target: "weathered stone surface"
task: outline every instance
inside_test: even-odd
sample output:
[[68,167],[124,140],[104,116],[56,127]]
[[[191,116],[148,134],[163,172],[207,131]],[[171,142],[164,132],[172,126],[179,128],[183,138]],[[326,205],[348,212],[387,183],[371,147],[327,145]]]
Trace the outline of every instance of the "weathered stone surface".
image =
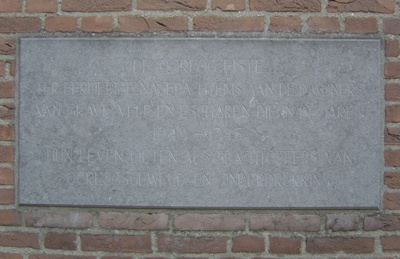
[[23,204],[162,207],[302,208],[307,207],[334,208],[377,208],[380,200],[380,173],[383,169],[381,134],[382,128],[381,44],[379,40],[343,40],[289,39],[284,40],[244,39],[71,39],[22,39],[20,46],[19,160],[20,200]]

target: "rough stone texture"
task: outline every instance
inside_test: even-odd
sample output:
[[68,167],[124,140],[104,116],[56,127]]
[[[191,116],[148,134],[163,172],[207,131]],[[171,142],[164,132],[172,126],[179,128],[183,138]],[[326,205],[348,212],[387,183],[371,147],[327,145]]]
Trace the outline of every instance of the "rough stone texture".
[[264,237],[252,236],[237,236],[232,238],[232,252],[253,252],[251,253],[260,252],[264,252],[265,250],[265,241]]
[[266,0],[250,0],[250,9],[259,11],[280,12],[316,12],[321,11],[321,0],[284,0],[280,1],[272,0],[264,1]]
[[326,228],[336,232],[339,231],[348,231],[357,230],[358,228],[358,216],[356,215],[347,215],[341,214],[343,215],[328,215],[327,219]]
[[62,0],[62,11],[69,12],[102,12],[123,11],[127,11],[131,10],[131,0],[92,0],[88,1],[80,0]]
[[386,215],[369,216],[364,219],[364,230],[371,231],[378,230],[378,229],[386,231],[391,231],[400,230],[400,214],[388,214]]
[[184,31],[188,30],[188,17],[158,17],[160,18],[129,16],[120,16],[118,18],[119,26],[118,30],[121,32],[140,32],[151,31],[155,32],[166,31]]
[[87,228],[91,226],[92,222],[92,216],[90,213],[63,211],[38,210],[32,210],[27,213],[25,218],[27,226],[36,227],[42,227],[65,228]]
[[137,8],[141,10],[157,10],[168,11],[177,10],[192,11],[196,11],[205,10],[207,4],[207,0],[173,0],[175,1],[167,0],[137,0]]
[[367,34],[370,33],[377,33],[378,31],[377,19],[373,17],[364,18],[346,17],[345,22],[345,31],[349,33]]
[[81,240],[81,249],[84,251],[96,251],[115,252],[138,253],[151,252],[151,240],[150,235],[96,235],[84,234],[80,236]]
[[293,238],[281,237],[270,237],[269,240],[269,250],[271,254],[299,254],[301,253],[300,248],[301,250],[301,238],[291,237]]
[[22,0],[0,0],[0,13],[3,12],[21,12],[22,8]]
[[269,30],[275,32],[301,32],[302,24],[301,26],[301,21],[300,17],[296,16],[274,16],[276,17],[271,17],[270,21]]
[[201,231],[201,230],[205,231],[209,230],[218,231],[218,230],[223,231],[231,230],[233,231],[244,230],[245,226],[244,219],[242,216],[231,215],[217,214],[213,215],[191,214],[186,214],[182,215],[174,217],[174,225],[175,229],[182,230],[197,230]]
[[326,9],[329,12],[360,12],[381,13],[394,13],[396,4],[394,0],[329,0]]
[[253,230],[281,231],[305,231],[310,232],[315,231],[319,231],[320,227],[320,217],[317,215],[250,215],[250,229]]
[[[326,40],[304,39],[281,40],[251,39],[21,39],[19,156],[20,202],[26,204],[157,207],[242,208],[377,208],[380,200],[380,173],[382,169],[381,123],[380,46],[380,40]],[[293,222],[286,229],[314,231],[314,220],[319,221],[319,216],[311,216],[310,220],[300,216],[300,222]]]
[[213,10],[217,9],[221,9],[223,11],[240,11],[245,10],[246,6],[246,4],[245,0],[213,0],[212,3],[212,8]]
[[29,12],[41,12],[52,13],[57,12],[57,0],[26,0],[26,11]]
[[234,32],[247,31],[264,31],[264,17],[246,17],[234,18],[230,17],[208,16],[197,16],[193,18],[193,24],[194,30],[201,31],[230,31]]
[[76,234],[64,233],[47,233],[44,240],[44,245],[46,248],[53,249],[72,250],[76,250],[77,246],[76,241],[77,237]]
[[372,253],[374,250],[374,238],[358,237],[318,237],[314,238],[307,238],[306,243],[306,251],[310,253],[317,254],[329,253],[333,253],[342,251],[346,253]]
[[157,230],[168,229],[168,215],[164,214],[149,214],[129,213],[107,212],[100,212],[98,220],[98,224],[102,227],[106,228],[119,229],[149,230]]
[[51,17],[46,17],[45,28],[46,31],[51,32],[72,32],[76,31],[77,27],[77,20],[75,17],[63,16],[49,16]]
[[[385,174],[385,178],[384,183],[389,187],[395,189],[400,189],[400,172],[386,172]],[[399,135],[400,137],[400,134]]]
[[310,31],[313,33],[329,33],[338,32],[340,31],[340,27],[338,19],[335,17],[310,17],[307,21],[308,26]]
[[172,236],[162,235],[157,237],[157,243],[158,251],[163,252],[188,253],[225,253],[227,250],[227,237],[215,236],[202,236],[198,237],[192,236]]

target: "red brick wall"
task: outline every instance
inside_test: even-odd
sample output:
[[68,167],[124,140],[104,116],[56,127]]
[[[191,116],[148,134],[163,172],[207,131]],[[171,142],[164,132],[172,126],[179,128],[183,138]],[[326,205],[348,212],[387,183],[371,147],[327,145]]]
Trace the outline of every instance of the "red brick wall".
[[[86,259],[169,258],[278,258],[282,255],[289,255],[293,258],[400,258],[400,38],[400,0],[165,0],[0,0],[0,258],[17,259],[65,259],[82,258]],[[16,105],[15,98],[16,51],[18,38],[22,36],[68,36],[72,35],[95,36],[164,36],[178,37],[199,36],[306,37],[350,37],[371,36],[381,38],[385,43],[385,64],[382,78],[385,82],[386,126],[383,134],[385,141],[385,172],[381,172],[384,184],[383,211],[347,210],[190,210],[168,209],[122,209],[33,207],[19,206],[17,194],[15,142]]]

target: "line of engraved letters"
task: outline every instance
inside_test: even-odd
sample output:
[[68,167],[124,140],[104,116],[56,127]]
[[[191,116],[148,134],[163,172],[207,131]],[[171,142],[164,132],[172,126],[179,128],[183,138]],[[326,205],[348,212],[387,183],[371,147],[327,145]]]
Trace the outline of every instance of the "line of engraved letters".
[[121,186],[128,185],[140,187],[160,187],[164,186],[171,187],[205,187],[209,186],[230,187],[242,188],[255,187],[268,187],[272,188],[295,187],[312,187],[324,185],[322,174],[317,172],[297,174],[287,173],[268,173],[264,172],[250,173],[241,172],[237,173],[231,173],[225,172],[218,174],[192,173],[194,172],[186,173],[172,172],[166,173],[156,172],[158,173],[140,172],[69,172],[63,174],[67,183],[71,185],[110,186]]
[[252,104],[250,100],[249,104],[227,104],[223,105],[213,104],[199,104],[195,105],[177,104],[157,104],[153,105],[145,104],[140,105],[100,104],[80,104],[68,106],[63,106],[55,104],[36,104],[34,108],[37,116],[42,118],[67,116],[72,117],[121,117],[157,119],[164,118],[182,118],[211,119],[219,119],[238,118],[249,119],[251,118],[269,120],[280,119],[295,119],[308,120],[316,117],[320,118],[350,120],[366,117],[367,107],[359,107],[355,105],[341,105],[327,106],[319,110],[314,109],[306,104],[297,105],[287,104]]
[[99,163],[114,164],[126,163],[150,165],[159,164],[181,164],[202,165],[209,164],[234,165],[258,165],[291,166],[327,164],[334,165],[352,165],[357,163],[357,158],[346,151],[326,151],[322,152],[302,150],[301,151],[289,150],[243,150],[239,151],[231,150],[219,150],[212,152],[205,150],[199,150],[195,149],[187,150],[177,150],[163,149],[153,150],[149,149],[143,150],[125,149],[121,150],[113,149],[97,149],[93,148],[85,150],[78,149],[48,148],[43,151],[45,161],[53,163],[66,163],[95,164]]
[[101,95],[126,97],[133,96],[248,96],[271,97],[328,97],[343,96],[354,97],[359,96],[365,92],[365,86],[352,83],[353,82],[328,82],[324,83],[318,82],[279,82],[281,83],[271,82],[255,83],[257,79],[250,83],[239,82],[226,79],[225,80],[209,81],[210,80],[200,81],[155,81],[149,81],[141,80],[124,82],[100,81],[84,81],[50,82],[38,81],[29,89],[35,89],[35,94],[39,96],[45,95],[58,96],[56,95],[77,96],[97,96]]

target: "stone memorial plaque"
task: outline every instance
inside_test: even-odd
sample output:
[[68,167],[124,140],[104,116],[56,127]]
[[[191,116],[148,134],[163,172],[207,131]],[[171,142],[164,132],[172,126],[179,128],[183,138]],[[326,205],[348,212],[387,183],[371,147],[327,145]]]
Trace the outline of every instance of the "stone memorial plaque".
[[380,40],[370,39],[86,39],[79,38],[34,39],[21,39],[20,48],[18,151],[19,169],[19,200],[21,204],[83,206],[234,208],[380,208],[383,165],[382,127],[383,123],[381,46]]

